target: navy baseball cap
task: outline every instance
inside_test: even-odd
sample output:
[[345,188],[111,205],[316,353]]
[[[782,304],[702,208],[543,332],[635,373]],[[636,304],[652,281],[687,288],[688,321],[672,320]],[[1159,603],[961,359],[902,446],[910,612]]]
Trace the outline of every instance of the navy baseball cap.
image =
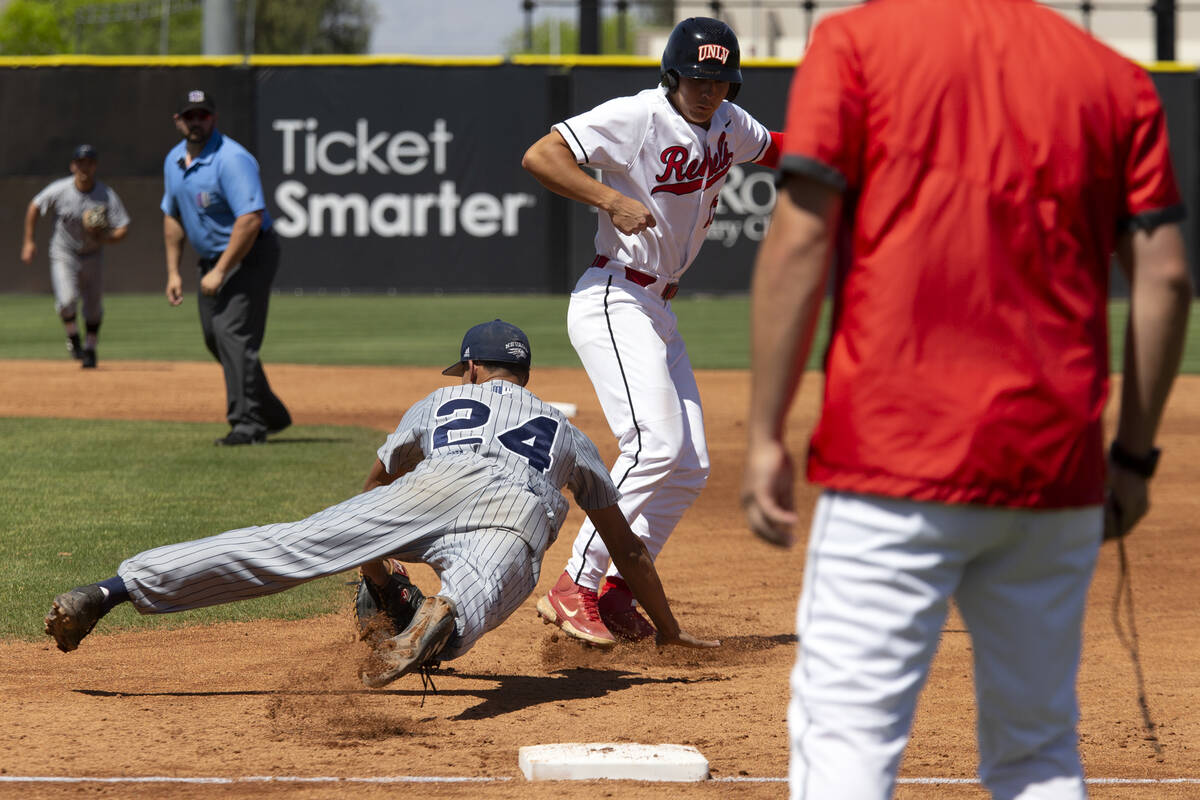
[[86,159],[98,159],[98,154],[95,148],[89,144],[80,144],[73,152],[72,160]]
[[215,113],[215,105],[209,95],[203,89],[193,89],[186,92],[179,106],[177,113],[181,115],[189,111],[198,109],[207,111],[211,113]]
[[499,362],[529,368],[531,360],[531,348],[526,334],[513,324],[497,319],[490,322],[478,324],[467,331],[462,341],[460,360],[443,371],[444,375],[461,376],[465,373],[468,360]]

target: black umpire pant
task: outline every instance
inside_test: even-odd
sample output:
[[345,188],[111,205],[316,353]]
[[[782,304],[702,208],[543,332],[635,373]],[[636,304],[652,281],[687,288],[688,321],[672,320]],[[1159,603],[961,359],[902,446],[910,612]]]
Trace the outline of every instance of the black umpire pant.
[[[265,332],[271,286],[279,265],[280,247],[277,235],[271,230],[261,232],[252,248],[215,296],[199,294],[198,308],[206,346],[223,368],[227,396],[227,418],[234,432],[256,435],[282,430],[292,423],[289,412],[270,387],[260,361],[259,354]],[[198,262],[201,277],[211,269],[215,262],[205,259]]]

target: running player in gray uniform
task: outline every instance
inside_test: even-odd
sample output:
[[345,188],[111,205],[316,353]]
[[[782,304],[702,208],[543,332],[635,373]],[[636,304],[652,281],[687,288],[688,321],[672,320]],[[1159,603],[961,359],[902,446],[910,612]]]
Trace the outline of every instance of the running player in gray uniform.
[[[36,254],[35,231],[38,216],[54,211],[56,221],[49,248],[52,283],[57,311],[65,326],[69,352],[87,368],[95,367],[97,337],[103,314],[102,299],[102,245],[121,241],[127,235],[130,219],[117,193],[95,178],[98,156],[94,147],[84,144],[75,149],[70,166],[72,175],[52,182],[36,195],[27,208],[21,257],[24,263],[31,264]],[[84,222],[84,214],[97,206],[106,210],[107,225],[99,228],[88,228]],[[81,342],[77,322],[77,306],[81,301],[86,331],[85,341]]]
[[527,338],[517,327],[498,320],[473,327],[462,340],[461,360],[443,373],[462,377],[462,385],[437,390],[411,407],[378,451],[363,493],[300,521],[235,530],[211,537],[149,550],[124,561],[113,578],[59,595],[46,619],[46,631],[64,652],[75,649],[104,613],[126,598],[142,613],[169,613],[266,595],[361,565],[368,580],[380,573],[379,560],[388,557],[431,565],[442,580],[439,594],[426,599],[405,631],[379,642],[362,680],[369,686],[381,686],[433,660],[453,659],[466,653],[482,635],[505,621],[535,589],[546,548],[554,541],[569,506],[559,489],[566,485],[596,525],[635,594],[656,625],[659,643],[715,647],[680,630],[671,612],[649,554],[630,529],[616,502],[619,495],[593,443],[558,411],[523,388],[529,375],[530,350]]

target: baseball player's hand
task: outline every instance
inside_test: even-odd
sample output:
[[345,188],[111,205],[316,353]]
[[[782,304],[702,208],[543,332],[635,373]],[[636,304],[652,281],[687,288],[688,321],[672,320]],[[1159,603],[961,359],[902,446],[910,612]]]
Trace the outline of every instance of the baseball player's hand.
[[1104,539],[1124,537],[1145,516],[1149,508],[1148,487],[1148,480],[1115,464],[1110,460],[1108,466],[1108,485],[1105,506],[1105,522]]
[[716,640],[705,640],[699,639],[681,629],[675,637],[668,637],[663,635],[661,631],[656,634],[656,646],[662,647],[669,645],[697,648],[714,648],[720,646],[720,641]]
[[219,291],[226,277],[225,273],[213,268],[202,277],[200,284],[200,289],[203,294],[210,296],[216,295]]
[[793,542],[793,528],[799,518],[794,509],[793,485],[794,481],[794,470],[790,457],[780,441],[752,445],[748,453],[742,499],[750,528],[756,535],[773,544],[788,548]]
[[32,264],[36,253],[36,244],[33,242],[27,242],[23,244],[20,257],[22,262],[26,264]]
[[168,277],[166,288],[166,296],[171,306],[179,306],[182,302],[183,298],[182,281],[181,277],[177,274]]
[[656,220],[648,209],[640,202],[634,199],[622,196],[614,202],[608,212],[615,227],[622,233],[628,235],[634,235],[639,234],[648,228],[656,227]]

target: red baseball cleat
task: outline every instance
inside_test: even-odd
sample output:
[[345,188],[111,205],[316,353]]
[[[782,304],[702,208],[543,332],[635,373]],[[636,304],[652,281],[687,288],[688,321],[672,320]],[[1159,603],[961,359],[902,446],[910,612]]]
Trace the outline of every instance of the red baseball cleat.
[[616,639],[601,620],[597,605],[597,595],[595,591],[576,584],[565,571],[549,593],[537,602],[537,612],[546,622],[555,624],[569,635],[594,646],[607,648],[616,645]]
[[600,587],[598,598],[598,608],[601,620],[608,629],[619,638],[626,641],[638,641],[655,637],[657,632],[653,625],[638,612],[634,604],[634,596],[626,583],[621,577],[607,576]]

